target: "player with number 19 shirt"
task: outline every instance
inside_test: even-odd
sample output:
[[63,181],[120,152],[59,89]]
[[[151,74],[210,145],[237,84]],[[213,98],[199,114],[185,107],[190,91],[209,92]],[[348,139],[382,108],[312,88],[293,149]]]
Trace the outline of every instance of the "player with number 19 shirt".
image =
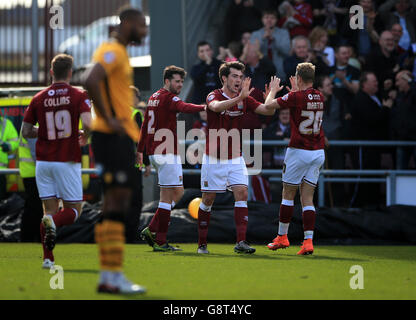
[[71,86],[63,82],[57,82],[35,95],[25,113],[23,121],[34,125],[39,122],[38,138],[36,145],[36,160],[41,161],[72,162],[81,162],[81,152],[78,139],[79,135],[79,123],[80,115],[84,112],[90,112],[90,102],[87,93]]

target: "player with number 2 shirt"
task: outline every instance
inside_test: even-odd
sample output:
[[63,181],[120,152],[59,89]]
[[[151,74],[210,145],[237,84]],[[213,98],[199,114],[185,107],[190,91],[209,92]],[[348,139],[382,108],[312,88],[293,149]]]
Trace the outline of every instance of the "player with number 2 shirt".
[[296,76],[290,78],[292,88],[289,93],[278,99],[272,99],[282,88],[279,79],[274,78],[270,86],[271,92],[266,101],[269,107],[278,109],[289,108],[291,116],[291,139],[285,157],[283,171],[283,185],[282,202],[280,207],[278,236],[268,245],[268,249],[275,250],[290,247],[287,235],[294,208],[294,199],[299,188],[303,213],[304,241],[298,255],[305,255],[312,254],[314,250],[312,242],[316,215],[313,200],[314,191],[317,184],[321,168],[325,160],[325,136],[321,126],[324,107],[324,99],[322,94],[317,90],[313,88],[315,73],[315,66],[310,63],[302,63],[297,66]]
[[169,66],[164,69],[163,76],[164,86],[150,97],[147,106],[143,124],[141,130],[141,136],[138,145],[137,161],[141,166],[144,150],[149,157],[150,161],[155,168],[158,174],[158,181],[160,188],[160,199],[158,208],[149,226],[142,230],[140,236],[144,240],[156,251],[162,252],[167,251],[178,251],[178,248],[169,245],[166,239],[170,220],[170,213],[174,206],[181,198],[184,192],[183,184],[182,163],[178,150],[177,143],[177,114],[181,112],[184,113],[197,113],[206,109],[205,105],[197,105],[183,102],[178,96],[181,92],[186,74],[185,69],[174,66]]

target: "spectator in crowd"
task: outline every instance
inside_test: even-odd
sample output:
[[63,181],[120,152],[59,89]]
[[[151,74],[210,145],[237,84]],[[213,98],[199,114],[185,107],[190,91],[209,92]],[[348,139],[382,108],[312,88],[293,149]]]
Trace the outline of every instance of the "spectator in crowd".
[[[407,70],[402,70],[395,76],[395,84],[398,90],[397,98],[391,112],[392,116],[392,140],[416,141],[416,88],[411,72]],[[409,161],[412,155],[416,162],[416,147],[399,147],[397,150],[397,169],[409,169]]]
[[240,43],[241,41],[241,46],[244,47],[245,47],[247,43],[249,43],[251,39],[251,35],[253,35],[249,32],[244,32],[241,36]]
[[[272,122],[270,125],[263,130],[263,139],[268,140],[290,140],[290,109],[280,109],[279,112],[277,121]],[[286,147],[264,147],[263,157],[265,158],[265,164],[269,167],[278,168],[282,168],[286,150]]]
[[338,31],[343,22],[344,18],[352,4],[349,3],[353,1],[345,0],[311,0],[310,2],[313,9],[313,26],[320,26],[327,30],[330,41],[333,46],[336,42],[336,39]]
[[308,3],[304,2],[304,0],[294,0],[290,1],[284,1],[279,7],[279,11],[281,18],[278,22],[278,26],[289,30],[290,36],[292,38],[297,36],[302,35],[307,37],[312,29],[313,21],[313,15],[312,6]]
[[227,62],[234,61],[238,61],[238,56],[239,58],[242,52],[241,47],[241,43],[237,41],[233,41],[229,43],[227,48],[225,48],[221,46],[219,48],[219,53],[217,57],[218,60]]
[[[343,101],[338,98],[333,92],[333,85],[329,76],[321,76],[316,79],[316,88],[324,95],[324,103],[325,105],[322,125],[327,140],[339,140],[344,139],[344,128],[343,128],[346,115],[346,112]],[[329,169],[345,169],[345,156],[344,149],[339,147],[331,147],[329,144],[326,155],[326,164]],[[338,184],[331,185],[332,191],[333,201],[335,205],[344,205],[344,196],[345,190],[343,190],[344,185]]]
[[400,69],[398,61],[398,57],[395,51],[395,46],[393,34],[387,30],[381,33],[379,41],[379,46],[375,48],[366,60],[367,62],[364,67],[366,71],[371,71],[376,74],[379,85],[379,92],[382,97],[386,97],[391,89],[393,89],[393,83],[395,75]]
[[256,8],[253,0],[233,0],[228,10],[225,21],[226,21],[226,43],[229,43],[233,41],[239,41],[243,33],[248,32],[252,32],[262,27],[261,18],[261,11]]
[[[389,0],[379,6],[378,10],[383,21],[386,26],[391,25],[395,23],[399,23],[402,27],[402,35],[399,42],[399,46],[405,50],[408,50],[411,46],[412,43],[416,43],[416,0]],[[390,11],[394,7],[396,11]]]
[[350,46],[342,45],[335,49],[335,57],[336,61],[335,66],[330,69],[330,76],[334,86],[334,92],[338,98],[346,103],[346,107],[347,113],[346,117],[350,118],[350,111],[351,102],[354,96],[359,90],[359,85],[360,71],[354,67],[349,65],[349,61],[351,54]]
[[321,56],[317,55],[312,51],[310,43],[308,38],[304,36],[296,36],[292,41],[292,55],[284,60],[284,68],[286,75],[286,83],[290,84],[289,78],[295,74],[297,65],[304,62],[310,62],[314,64],[316,68],[315,74],[318,76],[324,74],[328,74],[330,70],[323,60],[322,60]]
[[[375,11],[374,4],[372,0],[360,0],[359,5],[363,8],[364,16],[364,29],[357,29],[353,30],[350,26],[350,16],[347,16],[344,21],[341,33],[342,33],[342,37],[346,39],[350,44],[356,46],[357,54],[361,62],[365,62],[365,57],[370,54],[373,47],[377,45],[379,38],[379,34],[380,30],[384,30],[384,25],[381,19],[379,14]],[[341,43],[345,45],[345,42]]]
[[279,78],[286,79],[283,63],[284,59],[289,56],[290,50],[290,37],[287,30],[276,27],[277,17],[277,12],[272,10],[265,10],[262,16],[263,28],[252,33],[251,42],[255,43],[257,40],[260,44],[260,51],[265,57],[272,61],[277,70],[276,73]]
[[353,46],[348,46],[349,52],[350,50],[348,64],[354,67],[360,71],[361,71],[362,67],[360,60],[357,57],[355,49]]
[[403,33],[403,29],[400,23],[395,23],[390,27],[390,31],[393,35],[395,46],[395,54],[397,54],[398,58],[399,65],[401,69],[406,69],[411,70],[413,69],[413,65],[414,53],[413,48],[408,48],[407,50],[401,47],[400,44],[400,40],[402,37]]
[[398,53],[399,54],[405,53],[407,49],[401,47],[400,45],[400,41],[403,35],[403,28],[400,23],[393,23],[390,27],[390,32],[392,33],[394,40]]
[[210,92],[222,86],[221,85],[218,74],[221,61],[212,56],[214,55],[211,44],[205,41],[200,41],[197,46],[198,57],[200,61],[198,64],[193,66],[191,70],[191,77],[194,82],[194,88],[192,100],[192,103],[197,104],[205,103],[205,99]]
[[317,56],[318,54],[329,68],[335,65],[335,53],[333,47],[327,46],[328,42],[328,34],[327,30],[322,27],[318,26],[310,32],[309,38],[311,45],[312,49]]
[[[359,140],[387,140],[389,137],[389,125],[390,113],[393,103],[392,99],[380,100],[377,95],[378,89],[378,83],[376,75],[372,72],[363,72],[360,78],[360,89],[353,101],[352,116],[353,134],[353,138]],[[360,169],[381,169],[381,159],[382,149],[375,147],[363,147],[355,156],[354,162],[356,167]],[[357,193],[359,197],[358,204],[361,200],[364,204],[379,204],[380,198],[380,192],[379,188],[372,185],[361,184],[359,188],[367,192]],[[354,197],[352,202],[356,203]]]
[[276,69],[272,61],[264,57],[262,53],[259,50],[259,45],[250,43],[246,46],[245,51],[244,60],[242,61],[246,67],[245,72],[245,76],[251,78],[251,84],[255,89],[255,95],[251,94],[257,101],[264,102],[263,94],[264,86],[270,82],[271,77],[276,75]]

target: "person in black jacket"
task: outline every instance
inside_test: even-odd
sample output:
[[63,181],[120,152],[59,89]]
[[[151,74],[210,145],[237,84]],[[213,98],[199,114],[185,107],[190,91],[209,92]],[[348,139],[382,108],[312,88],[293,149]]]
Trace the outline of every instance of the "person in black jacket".
[[192,67],[190,75],[194,82],[194,87],[192,99],[191,103],[197,104],[201,104],[206,102],[206,98],[209,93],[216,89],[222,87],[219,77],[219,69],[221,62],[213,56],[214,52],[213,52],[211,44],[205,41],[202,41],[197,44],[198,56],[200,62]]
[[[393,103],[393,99],[381,100],[377,97],[378,87],[378,83],[376,75],[372,72],[365,72],[361,75],[360,82],[360,89],[353,101],[352,108],[352,128],[353,138],[357,140],[387,140],[389,137],[389,127],[390,113]],[[355,157],[355,166],[361,169],[381,169],[381,159],[382,149],[375,147],[361,147]],[[379,186],[361,184],[363,193],[359,194],[363,204],[376,205],[381,204],[380,199]]]
[[[395,103],[392,109],[392,139],[406,141],[416,141],[416,86],[413,81],[411,72],[407,70],[403,70],[398,73],[395,78],[395,84],[398,90],[398,94],[395,100]],[[412,155],[416,162],[416,147],[399,147],[397,150],[397,169],[409,169],[409,161]]]

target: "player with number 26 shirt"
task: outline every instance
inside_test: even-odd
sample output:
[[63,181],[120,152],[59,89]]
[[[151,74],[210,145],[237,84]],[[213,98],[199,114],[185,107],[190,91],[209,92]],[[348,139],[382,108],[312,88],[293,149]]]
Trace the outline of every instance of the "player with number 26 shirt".
[[279,223],[278,236],[268,245],[268,249],[275,250],[289,247],[287,235],[289,226],[294,210],[294,199],[299,188],[303,214],[304,241],[298,255],[307,255],[312,254],[314,250],[312,242],[316,215],[313,200],[314,191],[320,175],[320,170],[324,163],[325,159],[324,149],[325,145],[325,136],[321,126],[324,107],[324,99],[322,94],[313,87],[315,76],[315,66],[310,63],[302,63],[297,66],[296,76],[290,78],[292,87],[289,93],[280,98],[273,100],[273,96],[282,89],[279,79],[273,79],[270,85],[271,94],[266,98],[266,104],[272,108],[280,109],[289,107],[291,116],[291,139],[285,156],[282,179],[283,183],[282,201],[279,212]]

